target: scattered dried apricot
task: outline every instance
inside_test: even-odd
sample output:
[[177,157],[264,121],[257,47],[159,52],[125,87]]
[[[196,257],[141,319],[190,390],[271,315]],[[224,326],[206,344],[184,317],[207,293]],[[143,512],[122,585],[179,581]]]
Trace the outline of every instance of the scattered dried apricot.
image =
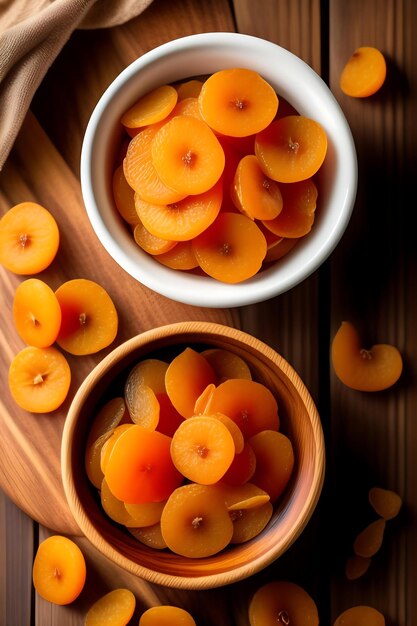
[[295,583],[284,581],[274,581],[265,584],[257,590],[250,601],[249,608],[249,618],[250,626],[276,626],[280,624],[288,626],[318,626],[319,622],[319,618],[316,604],[309,594],[301,587]]
[[380,518],[371,523],[362,531],[358,534],[354,541],[353,548],[356,555],[366,558],[373,557],[380,548],[382,544],[386,523],[384,519]]
[[398,349],[394,346],[386,344],[378,344],[369,349],[361,348],[359,336],[354,326],[349,322],[342,322],[332,342],[331,351],[332,362],[336,374],[341,381],[350,388],[361,391],[377,391],[385,389],[393,385],[400,377],[403,365],[401,355]]
[[69,353],[76,355],[83,355],[95,353],[110,345],[116,336],[118,328],[118,315],[112,299],[104,288],[95,282],[87,279],[74,279],[64,283],[56,290],[55,294],[61,307],[62,317],[61,325],[57,340],[58,345]]
[[347,95],[360,98],[372,95],[378,91],[384,83],[386,76],[386,63],[383,55],[379,49],[370,46],[358,47],[349,59],[344,67],[340,77],[340,89]]
[[371,505],[377,514],[385,520],[390,520],[397,516],[402,506],[402,500],[398,493],[391,490],[383,489],[378,487],[374,487],[369,490],[368,498]]
[[58,301],[53,291],[43,280],[32,278],[22,282],[16,289],[13,302],[13,317],[15,326],[19,335],[27,344],[41,348],[48,347],[54,343],[58,335],[61,324],[61,309]]
[[181,608],[169,605],[157,606],[147,609],[141,616],[139,622],[139,626],[196,626],[196,623],[189,612]]
[[132,617],[136,606],[136,600],[134,594],[128,589],[120,588],[111,591],[98,599],[90,608],[86,615],[85,622],[85,626],[126,626]]
[[33,202],[23,202],[8,210],[0,220],[0,264],[12,272],[23,275],[39,273],[48,267],[52,262],[58,250],[60,237],[57,224],[51,213],[41,205]]
[[36,413],[47,413],[55,410],[64,402],[69,390],[71,379],[71,373],[69,365],[63,354],[53,347],[43,348],[28,346],[18,353],[12,361],[9,369],[8,382],[11,393],[16,403],[25,410]]
[[86,578],[86,566],[84,557],[79,547],[69,538],[59,535],[52,535],[39,544],[34,561],[32,574],[34,587],[39,595],[49,602],[60,605],[66,605],[74,601],[80,594],[84,586]]
[[385,618],[381,613],[372,607],[363,605],[349,608],[341,614],[338,617],[335,621],[333,626],[385,626]]

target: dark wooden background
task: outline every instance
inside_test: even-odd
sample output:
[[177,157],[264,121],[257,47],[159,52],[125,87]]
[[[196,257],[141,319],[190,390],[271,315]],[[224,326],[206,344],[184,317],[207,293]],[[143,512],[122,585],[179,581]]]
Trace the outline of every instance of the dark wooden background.
[[[343,239],[328,261],[307,280],[289,292],[267,302],[230,312],[235,322],[279,351],[299,372],[319,407],[326,438],[328,462],[325,487],[317,510],[301,538],[279,561],[249,580],[226,589],[186,593],[147,585],[110,565],[83,540],[78,540],[87,555],[89,574],[85,590],[71,607],[49,605],[35,594],[31,580],[31,566],[38,543],[51,532],[23,513],[13,502],[13,485],[6,486],[10,499],[0,491],[0,623],[4,626],[77,626],[83,624],[85,610],[98,595],[123,584],[137,593],[138,607],[133,624],[144,607],[161,602],[174,602],[190,610],[200,626],[247,626],[247,600],[253,590],[268,579],[283,578],[301,583],[317,601],[322,625],[332,624],[339,612],[355,604],[370,604],[385,613],[387,626],[417,626],[417,543],[416,520],[417,494],[417,393],[415,365],[417,361],[417,314],[415,220],[415,189],[417,144],[417,2],[411,0],[207,0],[155,0],[143,14],[126,25],[107,30],[76,32],[51,68],[33,100],[30,123],[36,118],[79,185],[79,158],[83,132],[96,101],[117,73],[137,56],[163,42],[191,33],[235,30],[269,39],[299,55],[329,83],[351,126],[358,153],[359,169],[358,195],[353,216]],[[395,344],[403,354],[406,368],[399,383],[385,392],[370,394],[355,392],[343,386],[335,377],[329,361],[329,345],[342,319],[355,323],[366,347],[382,342]],[[399,517],[388,524],[383,546],[364,578],[350,583],[344,576],[344,565],[356,533],[373,517],[367,501],[367,490],[374,485],[395,489],[403,496],[404,506]],[[385,55],[388,65],[387,81],[379,93],[368,99],[354,100],[342,94],[337,83],[345,61],[358,45],[376,45]],[[2,207],[11,206],[10,181],[0,179]],[[42,180],[37,181],[36,194],[42,201]],[[4,277],[1,292],[8,288]]]

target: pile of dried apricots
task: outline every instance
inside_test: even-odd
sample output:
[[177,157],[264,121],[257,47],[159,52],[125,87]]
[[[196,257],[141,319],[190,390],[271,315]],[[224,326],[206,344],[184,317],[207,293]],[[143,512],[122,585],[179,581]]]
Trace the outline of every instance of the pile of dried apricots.
[[205,557],[217,553],[231,543],[243,543],[262,531],[272,516],[274,502],[283,494],[293,471],[294,455],[290,439],[279,430],[280,422],[276,397],[264,384],[253,380],[248,366],[242,358],[229,350],[214,347],[201,352],[187,346],[168,363],[155,358],[144,359],[134,366],[127,375],[122,396],[107,400],[95,417],[87,439],[85,465],[89,480],[100,490],[101,504],[110,518],[126,527],[142,543],[158,549],[168,548],[175,553],[191,558]]
[[278,97],[272,86],[255,71],[241,68],[216,71],[204,81],[193,79],[176,86],[162,85],[144,96],[122,116],[121,123],[129,137],[113,175],[113,193],[115,204],[122,217],[132,228],[135,241],[143,250],[168,267],[181,270],[201,270],[203,274],[226,283],[238,283],[255,275],[264,264],[281,258],[304,236],[310,232],[314,222],[318,191],[313,179],[326,157],[327,135],[319,123],[298,113]]

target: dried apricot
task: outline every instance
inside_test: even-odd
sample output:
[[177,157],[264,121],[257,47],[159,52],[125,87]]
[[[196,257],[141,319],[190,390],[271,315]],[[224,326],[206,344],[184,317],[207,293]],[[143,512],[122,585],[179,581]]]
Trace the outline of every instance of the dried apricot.
[[255,142],[255,153],[262,169],[268,177],[279,182],[286,183],[298,182],[312,177],[321,168],[327,152],[327,136],[322,126],[316,121],[301,115],[291,115],[274,121],[264,130],[257,134]]
[[269,220],[263,220],[263,225],[269,230],[280,237],[297,239],[309,233],[314,223],[318,194],[316,184],[310,179],[295,183],[287,184],[281,184],[280,187],[283,200],[283,207],[280,213],[275,219]]
[[7,269],[19,275],[34,274],[38,273],[45,269],[51,264],[57,253],[60,239],[58,226],[52,214],[42,206],[33,202],[23,202],[9,209],[0,220],[0,263]]
[[161,519],[161,526],[162,534],[169,548],[174,552],[183,556],[194,558],[207,557],[220,551],[228,545],[233,534],[233,525],[223,499],[214,486],[191,483],[175,489],[170,496],[164,508]]
[[141,615],[139,622],[139,626],[196,626],[196,623],[189,612],[179,607],[168,605],[162,606],[155,606],[148,609]]
[[183,417],[188,418],[194,414],[194,410],[195,402],[207,385],[216,381],[215,373],[210,365],[207,361],[201,354],[189,347],[187,347],[178,355],[172,360],[167,370],[165,379],[166,391],[173,405]]
[[95,353],[110,345],[116,337],[118,326],[118,317],[116,309],[110,296],[104,288],[96,282],[85,279],[74,279],[64,283],[56,290],[55,294],[61,307],[62,319],[59,333],[56,341],[61,348],[74,355],[83,355]]
[[203,84],[199,98],[200,111],[203,118],[212,129],[225,135],[240,137],[254,134],[267,127],[274,118],[278,108],[278,98],[273,88],[255,71],[242,68],[233,68],[218,71],[212,74]]
[[353,548],[356,555],[366,558],[373,557],[380,548],[382,544],[386,523],[384,519],[381,518],[371,523],[362,531],[358,534],[354,541]]
[[232,199],[234,198],[235,204],[240,211],[252,219],[267,220],[272,220],[280,214],[283,207],[283,200],[281,192],[277,182],[267,177],[262,170],[256,155],[249,154],[241,159],[236,170],[234,178]]
[[378,344],[369,349],[361,348],[359,336],[354,326],[349,322],[342,322],[332,342],[331,351],[331,356],[334,369],[337,376],[346,386],[359,391],[377,391],[385,389],[395,384],[401,375],[403,366],[401,354],[396,347],[388,344]]
[[193,251],[200,266],[206,274],[218,280],[228,283],[238,283],[255,275],[261,267],[266,254],[266,239],[256,224],[248,216],[227,212],[221,212],[213,223],[201,234],[193,239],[192,243]]
[[175,88],[169,85],[163,85],[153,90],[145,95],[127,111],[123,115],[121,119],[121,123],[128,128],[138,128],[159,122],[168,116],[175,106],[178,98],[178,94]]
[[365,574],[369,568],[371,561],[371,557],[363,557],[356,555],[348,558],[346,562],[345,569],[346,578],[349,580],[354,580],[359,578]]
[[367,97],[374,94],[380,89],[384,82],[386,77],[386,64],[384,56],[379,49],[369,46],[364,46],[356,49],[345,65],[340,77],[340,89],[347,95],[354,97]]
[[386,520],[390,520],[397,516],[402,506],[402,500],[399,494],[391,490],[383,489],[378,487],[374,487],[369,490],[368,498],[371,505],[377,514]]
[[220,210],[222,199],[222,186],[219,182],[203,193],[188,196],[182,200],[174,203],[164,205],[153,204],[146,202],[136,195],[135,200],[136,211],[140,220],[146,229],[153,235],[159,238],[176,242],[190,240],[198,235],[214,222]]
[[27,344],[41,348],[51,346],[55,341],[58,335],[61,324],[61,308],[54,292],[44,281],[35,278],[31,278],[22,282],[16,289],[13,301],[13,318],[16,329],[19,335]]
[[186,194],[179,193],[165,184],[159,176],[153,164],[151,151],[153,141],[161,125],[157,125],[148,127],[135,136],[130,142],[127,151],[126,156],[123,162],[123,169],[126,180],[131,188],[146,202],[158,204],[174,203],[184,198]]
[[249,609],[249,618],[250,626],[276,626],[280,624],[288,626],[318,626],[319,620],[317,607],[314,601],[308,593],[300,586],[294,583],[285,581],[274,581],[265,584],[258,589],[250,600]]
[[381,613],[372,607],[363,605],[349,608],[341,614],[338,617],[335,621],[333,626],[385,626],[385,618]]
[[119,588],[111,591],[98,599],[89,609],[86,615],[85,622],[85,626],[126,626],[133,616],[136,605],[136,600],[134,595],[129,589]]
[[116,497],[124,502],[136,503],[160,501],[166,499],[173,490],[181,484],[183,477],[176,469],[171,459],[170,452],[171,439],[165,435],[156,431],[150,431],[136,424],[125,431],[115,443],[105,469],[105,477],[110,490]]
[[182,115],[173,118],[160,128],[153,139],[151,148],[153,164],[158,174],[165,184],[179,193],[186,195],[193,194],[201,194],[213,187],[220,178],[224,168],[225,159],[223,149],[213,132],[206,123],[192,116]]
[[220,480],[230,466],[235,454],[235,447],[232,435],[226,425],[216,418],[208,416],[196,416],[183,422],[174,433],[171,444],[171,456],[175,466],[184,476],[192,481],[206,485],[213,484]]
[[223,413],[237,423],[245,438],[251,437],[262,430],[278,430],[279,426],[278,407],[276,399],[270,390],[262,384],[251,380],[239,379],[228,379],[215,389],[207,410],[211,413]]
[[272,502],[276,501],[279,496],[283,493],[288,483],[292,473],[294,464],[294,454],[292,444],[288,437],[278,431],[264,430],[249,438],[249,442],[256,456],[256,469],[250,480],[256,485],[265,490],[270,496]]
[[8,377],[9,387],[14,400],[22,408],[33,413],[47,413],[55,410],[64,402],[69,390],[71,379],[71,373],[69,365],[63,354],[53,347],[43,348],[28,346],[19,352],[13,359],[10,365]]

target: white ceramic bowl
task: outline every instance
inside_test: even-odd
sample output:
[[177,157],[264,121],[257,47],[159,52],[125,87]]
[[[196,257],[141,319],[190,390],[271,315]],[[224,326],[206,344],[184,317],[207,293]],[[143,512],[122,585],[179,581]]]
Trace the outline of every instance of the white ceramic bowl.
[[[188,36],[164,44],[143,55],[126,68],[105,91],[92,114],[85,133],[81,157],[81,184],[84,201],[90,221],[102,245],[121,267],[140,282],[157,292],[174,300],[198,306],[213,307],[230,307],[248,305],[269,299],[294,287],[317,269],[331,253],[341,238],[349,221],[356,196],[357,182],[357,158],[350,128],[340,107],[328,87],[312,68],[295,55],[273,43],[251,36],[233,33],[208,33]],[[328,139],[328,152],[319,173],[319,206],[312,230],[291,252],[267,269],[263,270],[250,279],[238,284],[225,284],[209,277],[173,270],[162,265],[140,249],[115,209],[112,196],[111,181],[115,152],[122,133],[120,122],[121,115],[138,99],[157,86],[233,67],[243,67],[257,71],[273,86],[277,93],[293,105],[298,112],[319,122],[325,129]]]

